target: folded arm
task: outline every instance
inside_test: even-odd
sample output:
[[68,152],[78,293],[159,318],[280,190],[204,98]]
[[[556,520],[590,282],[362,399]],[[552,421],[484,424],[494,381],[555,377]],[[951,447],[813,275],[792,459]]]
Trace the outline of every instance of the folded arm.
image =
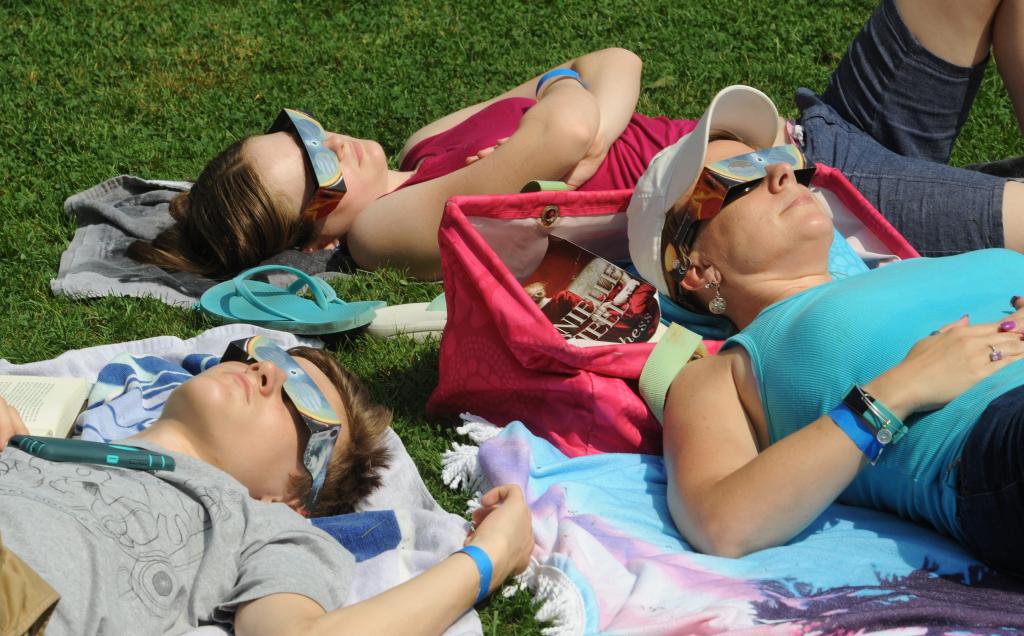
[[348,233],[348,247],[355,261],[363,268],[374,269],[385,264],[405,268],[416,278],[437,278],[440,268],[437,233],[446,200],[455,195],[516,193],[526,182],[536,179],[558,179],[574,167],[591,147],[598,128],[599,117],[594,96],[576,82],[560,81],[545,89],[543,99],[525,113],[515,133],[499,148],[485,158],[444,176],[407,187],[379,199],[360,212]]
[[[358,215],[348,235],[348,248],[359,267],[371,269],[386,265],[407,269],[411,275],[420,278],[437,278],[441,270],[436,236],[446,199],[456,195],[516,193],[530,180],[567,180],[575,186],[590,178],[603,161],[609,147],[625,128],[635,107],[639,90],[641,64],[638,57],[623,49],[605,49],[572,60],[560,66],[577,70],[588,89],[573,80],[550,80],[543,86],[538,103],[524,114],[515,133],[484,158],[445,176],[402,189],[376,201]],[[514,96],[533,96],[539,75],[497,98],[457,112],[417,132],[410,140],[407,149],[424,137],[448,129],[497,99]]]
[[[596,99],[601,121],[600,133],[596,138],[610,145],[624,130],[637,104],[642,63],[639,57],[627,50],[619,48],[610,48],[592,52],[565,62],[553,68],[569,68],[578,72]],[[500,100],[515,97],[535,98],[536,85],[542,73],[495,97],[461,109],[425,126],[410,136],[400,154],[400,162],[412,147],[424,139],[448,130],[490,105]]]

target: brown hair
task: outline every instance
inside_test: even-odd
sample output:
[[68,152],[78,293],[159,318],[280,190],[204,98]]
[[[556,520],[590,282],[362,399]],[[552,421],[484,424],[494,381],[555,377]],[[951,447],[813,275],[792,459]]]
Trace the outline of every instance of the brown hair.
[[243,158],[242,151],[248,137],[234,143],[207,164],[189,192],[180,195],[170,202],[170,212],[176,223],[160,233],[152,242],[134,241],[126,252],[133,259],[169,270],[183,271],[210,277],[224,277],[231,276],[285,249],[309,240],[313,234],[312,222],[285,208],[262,182],[250,163]]
[[[338,390],[345,406],[345,417],[349,432],[349,443],[343,452],[335,452],[331,458],[325,482],[320,492],[314,509],[306,512],[312,517],[342,514],[354,511],[356,505],[381,485],[381,472],[389,465],[390,455],[386,445],[387,432],[393,416],[389,409],[372,401],[366,388],[359,378],[336,362],[331,356],[321,350],[304,347],[295,347],[287,351],[292,355],[303,357],[317,366]],[[287,498],[304,502],[312,486],[312,479],[308,473],[304,471],[291,475]]]

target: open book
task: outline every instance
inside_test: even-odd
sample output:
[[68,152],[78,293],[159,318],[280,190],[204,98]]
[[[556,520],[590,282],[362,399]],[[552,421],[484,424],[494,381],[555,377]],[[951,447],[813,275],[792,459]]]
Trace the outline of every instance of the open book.
[[0,397],[17,410],[29,431],[33,435],[56,437],[67,437],[77,416],[82,409],[92,384],[79,378],[0,375]]
[[631,343],[648,341],[655,335],[660,323],[660,311],[655,288],[645,281],[628,273],[616,265],[567,240],[551,235],[547,252],[535,271],[520,280],[525,290],[564,338],[573,342],[587,341],[609,343]]

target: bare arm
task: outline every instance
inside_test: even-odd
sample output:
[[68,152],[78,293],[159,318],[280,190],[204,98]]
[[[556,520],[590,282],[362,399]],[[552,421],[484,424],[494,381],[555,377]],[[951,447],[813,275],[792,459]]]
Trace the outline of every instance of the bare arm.
[[[641,62],[639,57],[625,49],[611,48],[592,52],[565,62],[553,68],[570,68],[577,71],[597,100],[602,124],[598,138],[602,140],[610,136],[609,145],[621,134],[635,109],[639,94]],[[424,139],[448,130],[490,105],[500,100],[515,97],[535,98],[534,90],[542,73],[495,97],[461,109],[443,117],[423,127],[410,136],[400,154],[400,163],[412,147]]]
[[[827,415],[758,453],[758,431],[766,431],[756,385],[746,352],[732,348],[722,354],[687,365],[673,383],[666,408],[665,451],[669,472],[669,506],[674,520],[685,537],[700,551],[727,556],[737,556],[784,543],[805,528],[846,488],[866,462],[861,451]],[[903,362],[869,382],[865,388],[902,419],[914,411],[934,409],[949,401],[983,378],[1024,355],[1019,333],[998,333],[995,324],[968,326],[959,322],[918,343]],[[995,363],[988,360],[989,344],[1004,350],[1004,360]]]
[[308,597],[292,594],[277,594],[251,602],[238,611],[234,630],[240,636],[269,636],[337,634],[371,634],[418,635],[439,634],[471,606],[476,595],[476,568],[469,556],[455,554],[416,578],[366,601],[327,613]]
[[600,115],[599,129],[592,145],[579,163],[564,179],[571,187],[579,187],[592,177],[600,167],[613,143],[622,135],[635,111],[639,96],[642,62],[638,56],[625,49],[606,49],[579,59],[575,68],[587,84],[589,90],[595,97]]
[[[456,553],[417,577],[379,595],[351,606],[327,612],[309,598],[293,594],[278,594],[253,601],[238,609],[235,620],[235,632],[240,636],[257,636],[351,634],[425,635],[441,633],[473,604],[479,589],[479,573],[470,556]],[[517,486],[503,486],[490,490],[481,500],[482,508],[473,514],[478,528],[471,541],[489,555],[494,566],[490,589],[494,590],[509,576],[524,570],[534,543],[529,513],[521,491]]]
[[575,82],[560,81],[545,89],[542,100],[524,115],[515,134],[491,155],[445,176],[408,187],[377,200],[359,213],[348,234],[348,247],[355,261],[363,268],[373,269],[386,264],[407,268],[412,275],[421,278],[437,278],[440,266],[437,233],[446,200],[456,195],[516,193],[527,182],[534,179],[558,179],[576,165],[591,146],[598,127],[599,117],[594,96]]
[[[440,260],[436,237],[445,201],[456,195],[516,193],[530,180],[566,179],[576,186],[588,179],[602,162],[609,147],[627,125],[638,96],[641,65],[639,58],[625,49],[606,49],[580,57],[561,66],[574,66],[590,88],[586,90],[576,81],[550,80],[543,88],[538,103],[526,112],[514,134],[498,148],[484,158],[450,174],[400,190],[376,201],[358,215],[348,234],[348,249],[359,267],[371,269],[386,265],[407,269],[414,277],[432,279],[440,275]],[[490,102],[485,102],[454,114],[417,133],[433,134],[464,119]],[[537,77],[501,96],[532,95]]]

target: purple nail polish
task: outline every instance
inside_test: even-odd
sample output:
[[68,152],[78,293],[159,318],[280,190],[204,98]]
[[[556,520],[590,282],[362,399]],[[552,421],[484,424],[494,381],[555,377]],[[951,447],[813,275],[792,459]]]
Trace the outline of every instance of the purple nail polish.
[[1003,332],[1007,332],[1014,331],[1017,326],[1016,322],[1011,320],[1003,321],[999,326],[999,331]]

